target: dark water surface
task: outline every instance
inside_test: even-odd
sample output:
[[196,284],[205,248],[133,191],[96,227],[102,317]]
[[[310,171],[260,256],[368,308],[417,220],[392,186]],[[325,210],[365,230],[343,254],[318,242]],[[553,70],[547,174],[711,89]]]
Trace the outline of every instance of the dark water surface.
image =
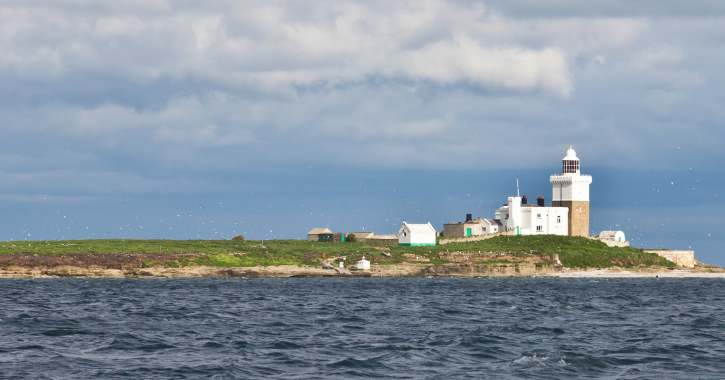
[[725,279],[421,279],[173,279],[82,280],[78,279],[0,280],[0,378],[330,378],[688,378],[725,378]]

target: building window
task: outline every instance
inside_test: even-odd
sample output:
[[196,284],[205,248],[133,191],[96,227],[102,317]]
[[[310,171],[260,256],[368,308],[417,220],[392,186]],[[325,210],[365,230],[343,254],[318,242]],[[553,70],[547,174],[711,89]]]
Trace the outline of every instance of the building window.
[[573,160],[563,160],[563,173],[576,173],[579,169],[579,161]]
[[557,223],[561,223],[561,216],[557,216]]
[[541,219],[542,215],[543,214],[537,214],[537,218],[540,219]]
[[543,230],[543,226],[537,226],[536,229],[537,232],[542,232]]
[[482,228],[485,233],[487,227],[484,227]]
[[509,214],[506,214],[505,219],[508,219],[509,218]]

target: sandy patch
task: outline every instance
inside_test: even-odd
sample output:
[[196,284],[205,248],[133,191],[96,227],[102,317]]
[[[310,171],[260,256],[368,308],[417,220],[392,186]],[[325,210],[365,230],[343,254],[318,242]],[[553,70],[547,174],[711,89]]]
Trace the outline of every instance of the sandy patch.
[[720,268],[706,268],[663,270],[650,269],[636,270],[629,270],[618,268],[610,269],[576,270],[567,269],[559,272],[545,274],[545,276],[551,277],[570,278],[669,278],[725,278],[725,271]]

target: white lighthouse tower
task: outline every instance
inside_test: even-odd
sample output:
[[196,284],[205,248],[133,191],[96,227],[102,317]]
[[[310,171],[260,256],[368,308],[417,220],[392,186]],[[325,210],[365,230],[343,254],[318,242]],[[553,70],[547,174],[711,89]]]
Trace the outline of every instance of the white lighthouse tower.
[[580,161],[577,157],[575,152],[570,145],[563,160],[562,171],[562,175],[552,175],[550,178],[553,188],[552,207],[566,207],[569,209],[568,218],[568,231],[570,236],[589,236],[589,186],[592,182],[592,177],[589,175],[580,175]]

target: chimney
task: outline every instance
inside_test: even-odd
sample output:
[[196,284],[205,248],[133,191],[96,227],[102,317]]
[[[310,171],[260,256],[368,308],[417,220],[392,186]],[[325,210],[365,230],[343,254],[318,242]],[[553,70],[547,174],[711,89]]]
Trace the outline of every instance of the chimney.
[[540,207],[545,207],[545,200],[543,196],[541,195],[539,195],[537,201],[537,205]]
[[466,222],[468,222],[472,221],[472,214],[468,213],[470,214],[466,214]]
[[523,195],[522,200],[522,204],[527,204],[527,199],[526,195]]

